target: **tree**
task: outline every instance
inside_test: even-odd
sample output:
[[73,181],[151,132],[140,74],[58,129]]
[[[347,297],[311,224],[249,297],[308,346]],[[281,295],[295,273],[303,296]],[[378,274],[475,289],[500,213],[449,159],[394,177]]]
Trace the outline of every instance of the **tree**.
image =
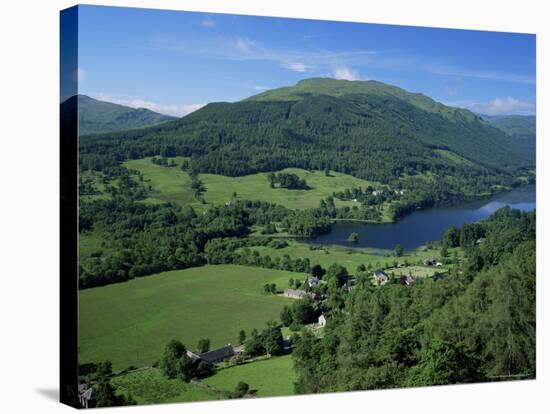
[[438,340],[434,340],[428,344],[427,348],[422,351],[420,363],[411,370],[407,381],[407,385],[412,386],[420,386],[464,383],[481,381],[483,377],[480,370],[481,365],[479,359],[472,353],[467,350],[464,344]]
[[289,326],[291,325],[293,321],[292,314],[289,307],[285,305],[281,311],[280,315],[280,319],[283,325],[285,326]]
[[394,252],[395,256],[399,257],[403,256],[404,252],[404,251],[403,247],[399,244],[397,244],[394,249]]
[[188,353],[184,353],[180,358],[179,363],[179,373],[181,378],[184,382],[188,382],[192,379],[194,375],[194,371],[193,362],[191,358],[186,354]]
[[359,236],[357,232],[352,232],[349,236],[347,240],[349,242],[353,243],[357,243],[359,240]]
[[245,352],[249,357],[260,355],[265,351],[263,346],[262,339],[258,333],[257,329],[253,329],[249,337],[245,343]]
[[365,265],[363,264],[361,264],[357,266],[356,272],[359,273],[365,272],[367,269]]
[[443,244],[441,248],[440,253],[441,257],[444,258],[448,256],[448,252],[447,245],[445,244]]
[[311,268],[311,275],[316,278],[321,279],[325,273],[325,269],[322,268],[321,265],[317,264]]
[[121,405],[121,399],[116,395],[115,390],[112,384],[108,381],[103,380],[98,383],[94,388],[96,393],[96,407],[109,407],[114,406]]
[[330,285],[330,281],[333,280],[337,287],[342,286],[345,282],[348,276],[348,272],[346,268],[336,263],[332,263],[328,268],[326,278]]
[[181,364],[180,364],[182,356],[186,354],[186,348],[180,341],[176,340],[172,340],[167,344],[165,348],[164,353],[160,361],[160,368],[164,374],[169,378],[176,378],[181,372]]
[[263,347],[265,351],[268,356],[281,354],[283,350],[283,339],[280,327],[277,323],[271,321],[267,323],[267,327],[262,331],[261,336],[261,340]]
[[109,377],[112,373],[112,365],[111,361],[107,360],[106,361],[98,363],[96,371],[97,375],[101,378]]
[[313,308],[311,299],[307,298],[305,299],[301,299],[294,301],[290,309],[290,312],[292,316],[292,322],[303,325],[314,322],[315,312]]
[[295,283],[294,278],[290,278],[288,282],[288,286],[292,288],[293,288]]
[[268,178],[270,185],[271,188],[274,188],[275,186],[276,178],[275,173],[272,172],[268,174]]
[[443,237],[444,244],[451,248],[455,247],[459,247],[458,246],[460,242],[460,233],[459,229],[455,226],[452,226],[448,227],[444,234],[444,239]]
[[241,329],[239,332],[238,339],[238,343],[243,345],[246,339],[246,334],[245,330]]
[[239,381],[236,387],[235,394],[237,398],[241,398],[249,392],[249,388],[250,388],[248,384],[244,382],[240,381]]
[[208,338],[203,338],[198,341],[197,349],[199,353],[204,353],[209,351],[210,349],[210,339]]

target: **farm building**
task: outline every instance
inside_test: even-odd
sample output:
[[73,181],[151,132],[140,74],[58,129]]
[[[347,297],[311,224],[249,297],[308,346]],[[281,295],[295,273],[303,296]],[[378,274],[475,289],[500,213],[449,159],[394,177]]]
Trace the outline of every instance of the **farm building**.
[[308,286],[311,287],[316,287],[320,285],[320,280],[316,277],[310,277],[308,280]]
[[308,295],[307,294],[304,290],[286,288],[288,289],[285,289],[283,294],[284,296],[289,298],[300,299],[304,298]]
[[321,314],[318,319],[318,324],[320,327],[324,327],[325,326],[327,321],[325,316],[322,314]]
[[193,352],[187,349],[187,354],[194,362],[199,361],[204,361],[210,364],[215,364],[227,359],[231,357],[236,353],[235,349],[240,347],[234,348],[230,345],[226,346],[199,354]]
[[380,270],[374,272],[374,276],[376,281],[379,285],[382,285],[388,282],[388,275],[384,272]]
[[439,261],[435,258],[427,258],[423,260],[423,264],[426,266],[435,266],[438,262]]
[[402,276],[401,281],[401,283],[408,286],[412,285],[415,281],[411,274],[404,276]]

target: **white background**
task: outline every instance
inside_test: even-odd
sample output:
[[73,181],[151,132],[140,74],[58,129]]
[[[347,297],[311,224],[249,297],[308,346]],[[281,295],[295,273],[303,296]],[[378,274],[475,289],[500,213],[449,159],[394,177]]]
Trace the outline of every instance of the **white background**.
[[[59,10],[75,4],[69,1],[53,0],[32,1],[13,0],[2,2],[0,18],[0,99],[1,111],[0,146],[0,232],[2,244],[0,250],[0,413],[68,412],[73,409],[58,404],[58,357],[59,176],[58,110]],[[116,412],[157,413],[249,413],[340,412],[344,410],[354,412],[461,413],[528,413],[548,412],[550,402],[548,338],[549,284],[547,275],[549,254],[548,194],[544,189],[548,179],[550,151],[547,144],[548,86],[549,58],[549,11],[545,10],[545,1],[414,0],[371,2],[356,0],[321,1],[297,0],[140,0],[106,1],[109,5],[133,6],[232,13],[459,28],[537,33],[537,73],[538,155],[537,159],[538,261],[538,318],[537,381],[524,382],[377,391],[236,401],[183,404],[116,409]],[[106,4],[89,0],[88,4]],[[115,409],[102,409],[107,414]]]

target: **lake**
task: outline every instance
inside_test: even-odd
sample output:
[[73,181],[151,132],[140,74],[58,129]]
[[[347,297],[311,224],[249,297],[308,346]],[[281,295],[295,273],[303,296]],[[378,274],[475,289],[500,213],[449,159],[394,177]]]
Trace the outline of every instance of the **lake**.
[[[459,226],[486,218],[499,209],[506,206],[525,211],[535,210],[536,202],[535,185],[528,185],[481,200],[466,202],[451,206],[415,211],[396,223],[386,224],[368,224],[357,222],[339,222],[334,224],[331,232],[312,239],[307,240],[308,244],[339,245],[353,247],[368,247],[380,249],[393,249],[398,243],[407,250],[416,248],[429,242],[442,239],[445,229],[452,225]],[[347,239],[351,232],[357,232],[360,240],[356,243],[348,243]]]

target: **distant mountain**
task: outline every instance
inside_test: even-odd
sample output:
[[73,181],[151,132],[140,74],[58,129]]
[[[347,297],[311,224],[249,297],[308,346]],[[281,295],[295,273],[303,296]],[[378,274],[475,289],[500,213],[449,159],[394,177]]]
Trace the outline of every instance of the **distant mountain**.
[[79,135],[83,135],[119,131],[140,128],[153,125],[172,120],[177,118],[170,116],[157,113],[148,109],[142,108],[137,109],[121,105],[94,99],[84,95],[78,95],[70,98],[62,103],[62,109],[67,113],[72,112],[67,108],[73,108],[78,104]]
[[493,115],[482,115],[482,117],[489,121],[493,125],[507,134],[511,136],[521,137],[536,136],[536,116],[516,115],[501,115],[497,116]]
[[89,168],[97,164],[97,151],[107,155],[110,163],[122,157],[137,158],[161,154],[191,156],[193,170],[234,176],[291,167],[311,169],[329,169],[351,174],[358,177],[385,182],[422,173],[443,177],[456,177],[473,182],[481,177],[489,183],[492,177],[512,176],[517,169],[533,167],[534,152],[517,145],[516,141],[479,116],[467,110],[446,106],[426,96],[374,81],[354,81],[314,78],[301,81],[294,86],[271,90],[236,103],[212,103],[180,119],[150,128],[91,137],[81,144],[82,165],[87,166],[86,153],[90,153]]

